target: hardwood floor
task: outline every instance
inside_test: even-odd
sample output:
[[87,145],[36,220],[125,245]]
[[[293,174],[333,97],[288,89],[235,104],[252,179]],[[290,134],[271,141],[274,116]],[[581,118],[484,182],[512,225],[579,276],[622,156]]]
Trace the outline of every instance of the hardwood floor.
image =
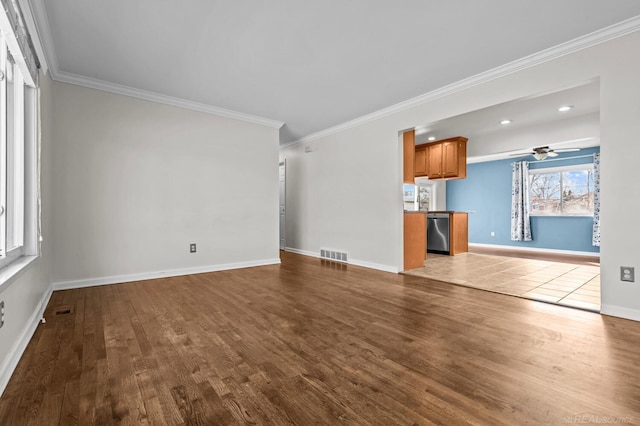
[[506,248],[498,248],[490,247],[469,245],[469,252],[473,253],[500,256],[528,259],[566,263],[589,266],[600,266],[600,259],[598,255],[588,256],[565,254],[540,251],[526,251],[514,250]]
[[283,252],[281,265],[55,292],[46,311],[46,323],[39,326],[0,401],[0,424],[191,424],[214,425],[239,424],[408,424],[481,424],[496,425],[584,423],[584,419],[614,419],[632,424],[640,422],[640,323],[424,279],[329,263]]

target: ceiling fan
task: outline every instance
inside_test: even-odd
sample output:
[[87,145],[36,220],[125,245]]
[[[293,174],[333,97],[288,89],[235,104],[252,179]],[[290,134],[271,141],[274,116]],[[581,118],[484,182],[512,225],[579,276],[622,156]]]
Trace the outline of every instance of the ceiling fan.
[[510,156],[520,156],[531,155],[537,160],[543,160],[549,157],[557,157],[558,153],[579,151],[581,148],[572,148],[550,149],[548,145],[541,147],[535,147],[529,152],[510,154]]

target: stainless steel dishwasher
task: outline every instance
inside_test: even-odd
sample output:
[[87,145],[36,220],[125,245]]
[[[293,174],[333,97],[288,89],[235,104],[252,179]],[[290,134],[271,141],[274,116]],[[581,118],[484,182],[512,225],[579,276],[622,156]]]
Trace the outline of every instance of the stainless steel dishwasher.
[[427,252],[442,254],[450,254],[450,215],[447,213],[429,213],[427,216]]

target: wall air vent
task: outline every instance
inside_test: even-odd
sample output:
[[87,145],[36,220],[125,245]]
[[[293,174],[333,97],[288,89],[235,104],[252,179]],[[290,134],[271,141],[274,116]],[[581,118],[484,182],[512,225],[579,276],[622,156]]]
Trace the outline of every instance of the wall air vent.
[[323,259],[347,263],[348,261],[348,256],[347,252],[343,251],[336,250],[330,249],[320,249],[320,255],[321,259]]

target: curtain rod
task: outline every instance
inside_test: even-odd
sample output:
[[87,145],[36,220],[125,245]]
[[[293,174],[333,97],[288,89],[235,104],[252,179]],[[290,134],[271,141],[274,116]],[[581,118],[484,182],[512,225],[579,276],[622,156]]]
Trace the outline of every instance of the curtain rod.
[[593,154],[585,154],[587,155],[571,156],[572,157],[554,158],[536,161],[534,162],[529,162],[532,164],[544,163],[549,162],[566,160],[591,157],[592,158],[593,158]]
[[[528,161],[529,163],[530,165],[534,165],[544,163],[556,161],[568,160],[581,158],[585,158],[589,157],[593,158],[593,154],[586,154],[584,155],[567,157],[559,158],[554,158],[542,160],[532,161]],[[519,161],[515,161],[515,162],[510,164],[512,164],[517,162]],[[522,161],[526,161],[528,160],[520,160]]]

